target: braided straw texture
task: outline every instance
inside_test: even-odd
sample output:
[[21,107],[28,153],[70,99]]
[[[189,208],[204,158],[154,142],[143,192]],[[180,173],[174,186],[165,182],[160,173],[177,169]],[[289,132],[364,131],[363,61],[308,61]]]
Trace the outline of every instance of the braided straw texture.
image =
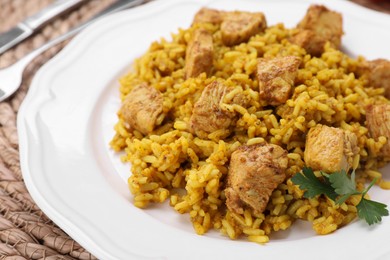
[[[16,118],[19,107],[25,96],[32,78],[41,65],[47,61],[64,47],[66,42],[50,49],[36,59],[30,64],[25,72],[22,87],[18,92],[5,102],[0,102],[0,259],[48,259],[97,259],[87,251],[53,223],[36,205],[26,189],[21,172],[18,151],[18,139],[16,125]],[[113,0],[89,0],[70,12],[66,13],[43,28],[32,37],[0,56],[0,68],[6,67],[49,40],[64,33],[76,25],[88,19],[115,1]],[[6,31],[24,19],[50,4],[54,0],[0,0],[0,32]]]
[[[67,41],[52,48],[37,58],[30,64],[25,72],[22,87],[5,102],[0,102],[0,259],[51,259],[97,259],[83,248],[50,220],[36,205],[26,189],[21,172],[18,149],[18,140],[16,124],[17,112],[28,90],[32,77],[41,66],[64,47]],[[63,15],[44,27],[32,37],[0,56],[0,68],[6,67],[49,40],[64,33],[74,26],[88,19],[113,2],[115,0],[88,0],[76,9]],[[50,4],[54,0],[0,0],[0,32],[6,31],[24,19]],[[390,13],[390,5],[388,1],[353,0],[361,4],[379,10]]]

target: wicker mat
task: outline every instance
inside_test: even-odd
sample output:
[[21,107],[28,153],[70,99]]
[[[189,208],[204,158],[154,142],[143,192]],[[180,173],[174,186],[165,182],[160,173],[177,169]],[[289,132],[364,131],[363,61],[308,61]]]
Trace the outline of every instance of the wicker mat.
[[[32,78],[37,70],[66,44],[66,42],[52,48],[33,61],[25,71],[23,84],[19,91],[5,102],[0,102],[0,259],[97,259],[83,248],[53,223],[39,208],[30,196],[24,184],[20,168],[18,149],[18,141],[16,125],[16,117],[19,107],[25,96]],[[0,68],[6,67],[50,39],[62,34],[74,26],[88,19],[115,0],[87,0],[75,10],[63,15],[45,27],[32,37],[0,56]],[[25,18],[51,3],[54,0],[0,0],[0,32],[6,31]],[[369,6],[375,9],[390,13],[390,3],[385,1],[354,0],[362,5]]]

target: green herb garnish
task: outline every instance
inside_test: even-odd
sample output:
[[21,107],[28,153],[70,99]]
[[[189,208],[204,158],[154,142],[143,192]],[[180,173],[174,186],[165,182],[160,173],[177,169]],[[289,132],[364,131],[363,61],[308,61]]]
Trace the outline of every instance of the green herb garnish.
[[321,171],[322,179],[316,177],[312,169],[308,167],[304,167],[301,172],[294,175],[291,179],[295,185],[299,185],[300,189],[305,190],[304,195],[305,198],[312,198],[321,194],[325,195],[334,201],[339,205],[345,202],[351,195],[361,195],[361,199],[357,207],[357,212],[360,219],[363,219],[370,225],[380,222],[383,216],[388,216],[389,213],[385,204],[363,198],[376,181],[375,178],[366,189],[362,191],[358,191],[356,188],[355,177],[355,172],[353,171],[350,178],[344,170],[330,174],[327,174]]
[[294,184],[299,185],[300,189],[305,190],[304,195],[305,198],[312,198],[318,195],[324,194],[333,200],[337,200],[336,199],[338,195],[335,191],[333,187],[328,183],[326,179],[322,182],[320,179],[315,176],[313,170],[310,168],[305,167],[302,169],[302,173],[298,173],[293,176],[291,180],[292,180]]

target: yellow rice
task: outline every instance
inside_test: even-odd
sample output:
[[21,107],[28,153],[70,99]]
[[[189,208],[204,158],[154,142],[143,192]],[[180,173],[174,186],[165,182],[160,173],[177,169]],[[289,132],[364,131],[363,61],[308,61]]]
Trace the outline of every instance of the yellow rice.
[[[362,188],[367,180],[378,176],[380,187],[390,189],[390,184],[382,179],[378,168],[384,165],[384,161],[376,156],[387,140],[383,137],[376,139],[370,138],[365,123],[365,105],[372,103],[389,103],[383,96],[384,90],[370,87],[365,77],[357,78],[355,73],[362,57],[355,59],[328,46],[321,57],[312,57],[303,49],[286,40],[293,31],[280,24],[267,28],[265,32],[255,35],[246,43],[231,47],[222,46],[219,26],[207,24],[197,25],[202,26],[213,32],[215,57],[213,74],[210,78],[203,74],[196,78],[184,79],[184,67],[186,47],[194,28],[180,29],[173,35],[171,40],[162,39],[152,43],[148,51],[135,61],[133,70],[119,80],[122,100],[138,83],[145,82],[163,93],[165,118],[152,134],[145,136],[136,131],[132,132],[127,131],[121,117],[115,127],[116,134],[110,144],[115,151],[125,150],[126,154],[121,160],[131,163],[131,175],[128,180],[129,189],[134,196],[134,205],[143,209],[151,203],[169,202],[170,206],[180,214],[187,213],[197,234],[203,234],[213,228],[232,239],[244,237],[251,241],[262,244],[269,241],[269,236],[274,232],[287,229],[298,219],[310,221],[317,234],[328,234],[356,219],[356,206],[359,202],[359,196],[353,196],[340,206],[325,197],[310,199],[303,198],[303,192],[291,182],[290,178],[304,166],[303,155],[306,134],[309,129],[319,123],[352,131],[357,135],[361,154],[353,161],[358,174],[358,187]],[[265,212],[259,216],[248,209],[241,215],[226,210],[224,191],[230,154],[241,145],[263,142],[278,144],[289,151],[288,160],[287,179],[274,190]],[[187,130],[193,106],[201,94],[204,87],[214,80],[223,78],[229,84],[238,88],[224,98],[230,99],[240,91],[249,97],[250,104],[247,108],[237,105],[225,105],[238,112],[239,118],[233,128],[233,134],[222,140],[226,130],[222,129],[210,134],[207,139],[201,139]],[[286,103],[275,108],[264,107],[265,103],[259,99],[258,84],[255,74],[257,57],[271,57],[293,55],[303,58],[292,96]]]

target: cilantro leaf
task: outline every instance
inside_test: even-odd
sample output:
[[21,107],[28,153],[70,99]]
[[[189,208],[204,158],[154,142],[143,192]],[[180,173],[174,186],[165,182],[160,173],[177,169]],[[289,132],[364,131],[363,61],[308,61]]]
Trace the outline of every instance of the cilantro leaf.
[[355,172],[354,170],[351,174],[351,178],[349,178],[347,173],[343,170],[339,171],[341,172],[336,172],[332,174],[328,175],[327,174],[330,183],[336,193],[341,196],[336,200],[336,204],[341,204],[345,202],[351,195],[360,194],[360,192],[356,190],[355,176]]
[[385,204],[370,200],[365,199],[364,197],[377,180],[377,178],[374,178],[368,187],[362,192],[361,191],[362,197],[362,198],[358,205],[356,206],[358,215],[360,219],[363,219],[370,225],[377,223],[381,221],[383,216],[387,216],[390,214],[389,213],[387,209],[387,205]]
[[322,182],[315,176],[313,171],[310,167],[305,167],[302,169],[302,173],[296,173],[291,179],[294,184],[299,186],[300,189],[305,190],[304,195],[305,198],[312,198],[318,195],[323,194],[324,194],[333,200],[337,200],[336,199],[338,195],[331,186],[326,183]]
[[357,212],[360,219],[363,219],[370,225],[377,223],[381,221],[383,216],[388,216],[389,214],[388,210],[387,209],[387,205],[375,201],[369,200],[362,198],[358,205],[356,206],[357,208]]
[[376,179],[371,182],[367,188],[362,191],[356,190],[355,174],[354,170],[351,174],[351,178],[344,170],[330,174],[324,172],[320,172],[324,178],[323,181],[316,177],[312,169],[307,167],[304,167],[301,172],[296,173],[291,179],[294,184],[299,186],[300,189],[305,190],[304,195],[305,198],[312,198],[318,195],[323,194],[327,196],[338,204],[343,204],[351,195],[360,195],[361,199],[357,207],[356,205],[358,217],[365,220],[370,225],[380,222],[384,216],[389,216],[389,212],[386,204],[385,204],[363,198],[375,183]]
[[334,191],[340,195],[347,194],[348,194],[356,192],[355,174],[354,170],[351,175],[351,180],[348,176],[347,174],[343,169],[342,171],[333,173],[334,174],[327,175],[330,177],[328,177],[332,187],[336,190]]

